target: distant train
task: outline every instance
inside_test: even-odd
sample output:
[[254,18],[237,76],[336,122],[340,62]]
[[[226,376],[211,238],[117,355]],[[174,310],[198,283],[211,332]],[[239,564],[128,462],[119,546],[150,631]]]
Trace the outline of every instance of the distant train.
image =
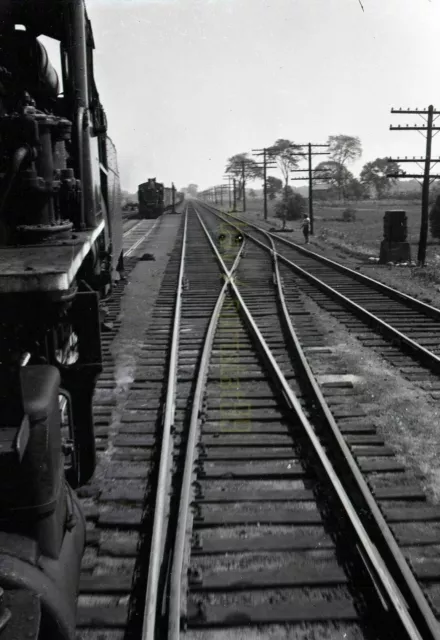
[[138,186],[139,217],[144,218],[156,218],[166,211],[170,213],[176,213],[175,208],[182,202],[184,197],[182,193],[176,191],[174,185],[170,188],[164,187],[163,183],[158,183],[155,178],[151,178],[145,183]]

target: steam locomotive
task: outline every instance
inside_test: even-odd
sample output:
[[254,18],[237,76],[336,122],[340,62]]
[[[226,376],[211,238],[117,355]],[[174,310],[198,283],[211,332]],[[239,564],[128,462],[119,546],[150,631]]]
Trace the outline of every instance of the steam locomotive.
[[175,191],[174,183],[170,189],[166,187],[161,183],[157,183],[155,178],[151,178],[146,182],[138,186],[139,217],[144,218],[156,218],[166,211],[176,213],[175,209],[183,200],[183,194]]
[[[92,414],[92,397],[97,377],[102,368],[99,301],[110,293],[117,271],[122,269],[122,223],[116,149],[107,135],[107,121],[93,77],[93,34],[83,0],[1,0],[0,8],[0,637],[63,640],[74,640],[76,600],[85,535],[85,521],[73,489],[89,481],[95,468],[95,444]],[[60,93],[60,80],[39,38],[40,34],[59,41],[63,89]],[[61,430],[61,397],[68,425]]]

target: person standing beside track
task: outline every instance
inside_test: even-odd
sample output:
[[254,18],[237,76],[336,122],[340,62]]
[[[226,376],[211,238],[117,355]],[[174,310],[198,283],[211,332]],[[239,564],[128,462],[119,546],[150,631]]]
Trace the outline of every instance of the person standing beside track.
[[307,244],[309,243],[310,223],[310,219],[306,214],[302,223],[301,226],[304,235],[305,241],[306,245]]

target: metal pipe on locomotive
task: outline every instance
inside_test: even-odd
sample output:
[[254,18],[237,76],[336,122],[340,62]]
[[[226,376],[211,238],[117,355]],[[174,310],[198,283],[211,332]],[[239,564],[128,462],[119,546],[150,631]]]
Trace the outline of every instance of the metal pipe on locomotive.
[[[107,124],[93,76],[93,36],[83,0],[1,0],[0,11],[0,638],[73,640],[80,566],[85,536],[85,521],[73,489],[91,479],[95,466],[95,445],[91,402],[97,377],[102,369],[99,300],[109,294],[116,271],[122,267],[122,227],[119,182],[115,149],[106,134]],[[58,76],[38,38],[41,34],[59,41],[64,93],[60,95]],[[60,404],[63,397],[68,426],[62,429]]]

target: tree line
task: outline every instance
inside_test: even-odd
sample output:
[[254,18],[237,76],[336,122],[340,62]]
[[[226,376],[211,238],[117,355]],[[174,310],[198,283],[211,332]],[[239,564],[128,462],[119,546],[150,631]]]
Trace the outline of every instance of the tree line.
[[[314,183],[327,185],[326,193],[331,197],[336,197],[342,200],[366,198],[373,194],[379,199],[385,197],[397,181],[397,179],[387,177],[387,173],[396,173],[400,170],[398,164],[391,162],[386,158],[377,158],[373,161],[367,162],[363,167],[358,178],[349,170],[349,166],[362,156],[362,147],[359,137],[342,135],[329,136],[327,143],[328,147],[328,159],[318,164],[314,169]],[[291,140],[279,138],[266,151],[268,161],[275,161],[282,175],[282,180],[273,176],[267,177],[267,191],[269,199],[274,199],[278,193],[283,193],[284,198],[290,197],[293,191],[289,184],[290,175],[291,171],[299,168],[299,163],[304,157],[303,148],[297,145]],[[230,157],[227,161],[226,172],[236,178],[239,199],[242,194],[244,176],[245,181],[263,178],[263,171],[261,165],[251,158],[249,153],[240,153]]]
[[[328,159],[316,165],[313,170],[315,184],[326,185],[327,189],[315,191],[315,197],[322,199],[357,200],[374,196],[378,199],[386,197],[398,181],[398,177],[388,177],[388,174],[400,175],[401,171],[399,164],[384,157],[379,157],[372,161],[365,163],[357,178],[348,167],[362,156],[362,145],[359,137],[340,134],[328,137]],[[286,220],[301,217],[306,208],[306,201],[299,193],[294,191],[289,184],[290,172],[299,168],[299,164],[304,158],[303,146],[295,144],[292,140],[279,138],[266,151],[267,162],[271,163],[276,162],[283,179],[267,175],[266,184],[268,198],[274,200],[278,194],[282,194],[282,199],[276,207],[275,214],[282,219],[285,227]],[[238,200],[242,197],[244,182],[264,177],[261,164],[252,159],[249,153],[241,153],[231,156],[227,161],[226,172],[236,178]],[[431,195],[434,201],[429,216],[430,229],[432,237],[440,239],[440,193],[435,187]]]

